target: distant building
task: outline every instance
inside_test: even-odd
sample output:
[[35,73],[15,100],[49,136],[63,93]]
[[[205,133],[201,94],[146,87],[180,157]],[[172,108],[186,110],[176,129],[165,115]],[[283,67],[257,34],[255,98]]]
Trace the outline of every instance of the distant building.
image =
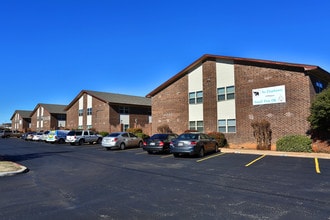
[[272,145],[276,142],[278,138],[290,134],[305,134],[309,129],[307,118],[310,113],[309,109],[316,94],[320,92],[330,84],[330,73],[317,66],[271,61],[211,55],[204,55],[145,96],[152,99],[152,132],[156,132],[159,125],[167,124],[175,133],[180,133],[190,129],[206,132],[212,132],[217,131],[225,133],[229,143],[236,144],[255,142],[251,122],[264,119],[269,122],[272,130]]
[[66,113],[64,109],[65,109],[66,105],[53,104],[49,104],[39,103],[30,114],[31,120],[31,130],[34,131],[42,131],[60,129],[64,129],[66,126]]
[[30,115],[32,111],[26,110],[16,110],[10,119],[12,122],[12,126],[11,126],[13,131],[26,132],[31,128],[31,119]]
[[135,96],[111,93],[86,90],[82,90],[65,109],[67,114],[67,128],[72,129],[94,129],[97,131],[113,132],[124,131],[128,128],[142,128],[144,133],[149,133],[151,126],[150,127],[151,119],[151,100],[148,98]]

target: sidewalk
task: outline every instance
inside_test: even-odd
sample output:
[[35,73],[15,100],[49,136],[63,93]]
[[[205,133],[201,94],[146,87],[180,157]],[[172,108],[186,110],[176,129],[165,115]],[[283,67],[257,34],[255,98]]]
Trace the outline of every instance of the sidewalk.
[[[330,154],[326,153],[316,153],[294,152],[284,152],[278,151],[264,150],[242,149],[221,148],[221,152],[225,153],[244,154],[264,155],[277,156],[292,157],[311,158],[326,159],[330,159]],[[13,162],[7,161],[0,161],[0,177],[3,176],[9,176],[28,171],[28,168],[19,164]]]
[[298,152],[285,152],[281,151],[265,150],[244,149],[227,148],[221,148],[221,152],[227,153],[246,154],[264,155],[277,156],[293,157],[310,158],[326,159],[330,159],[330,154],[326,153],[318,153]]

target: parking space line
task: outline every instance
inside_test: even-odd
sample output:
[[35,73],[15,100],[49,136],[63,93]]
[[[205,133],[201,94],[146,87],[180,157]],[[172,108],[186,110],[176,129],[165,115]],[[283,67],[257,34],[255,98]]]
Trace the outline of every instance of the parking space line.
[[321,172],[319,166],[318,158],[314,158],[315,164],[316,173],[320,174]]
[[251,165],[261,159],[265,157],[267,155],[263,155],[261,156],[256,159],[245,165],[245,167],[247,167]]
[[136,153],[136,155],[142,154],[146,154],[148,152],[145,151],[140,152]]
[[201,162],[205,160],[213,158],[219,156],[226,154],[227,153],[221,153],[213,155],[197,160],[196,162]]
[[172,154],[168,154],[170,155],[161,156],[161,158],[173,157],[173,155]]

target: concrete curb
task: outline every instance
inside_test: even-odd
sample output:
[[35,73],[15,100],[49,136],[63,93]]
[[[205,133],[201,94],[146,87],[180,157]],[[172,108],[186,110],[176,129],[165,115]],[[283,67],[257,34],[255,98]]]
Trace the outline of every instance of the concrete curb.
[[15,170],[4,171],[0,171],[0,177],[3,176],[12,176],[18,174],[23,173],[28,171],[28,168],[19,164],[13,162],[6,161],[6,162],[10,163],[14,166],[16,167]]
[[317,153],[297,152],[289,152],[277,151],[263,150],[243,149],[237,149],[225,148],[221,148],[221,152],[227,153],[246,154],[264,155],[277,156],[293,157],[310,158],[329,159],[330,159],[330,154],[326,153]]

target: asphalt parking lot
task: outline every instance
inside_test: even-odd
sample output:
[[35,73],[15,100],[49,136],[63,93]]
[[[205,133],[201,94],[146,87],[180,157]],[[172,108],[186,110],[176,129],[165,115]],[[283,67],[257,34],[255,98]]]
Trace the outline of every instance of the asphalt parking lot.
[[29,168],[29,172],[13,176],[1,178],[0,218],[5,219],[116,219],[296,219],[329,219],[330,191],[330,160],[321,158],[292,157],[285,155],[247,154],[240,151],[234,152],[224,152],[207,155],[203,158],[187,157],[175,158],[171,155],[163,154],[156,154],[150,155],[141,149],[113,150],[107,151],[99,145],[90,145],[74,146],[27,142],[17,139],[0,140],[0,155],[5,158],[19,163]]

